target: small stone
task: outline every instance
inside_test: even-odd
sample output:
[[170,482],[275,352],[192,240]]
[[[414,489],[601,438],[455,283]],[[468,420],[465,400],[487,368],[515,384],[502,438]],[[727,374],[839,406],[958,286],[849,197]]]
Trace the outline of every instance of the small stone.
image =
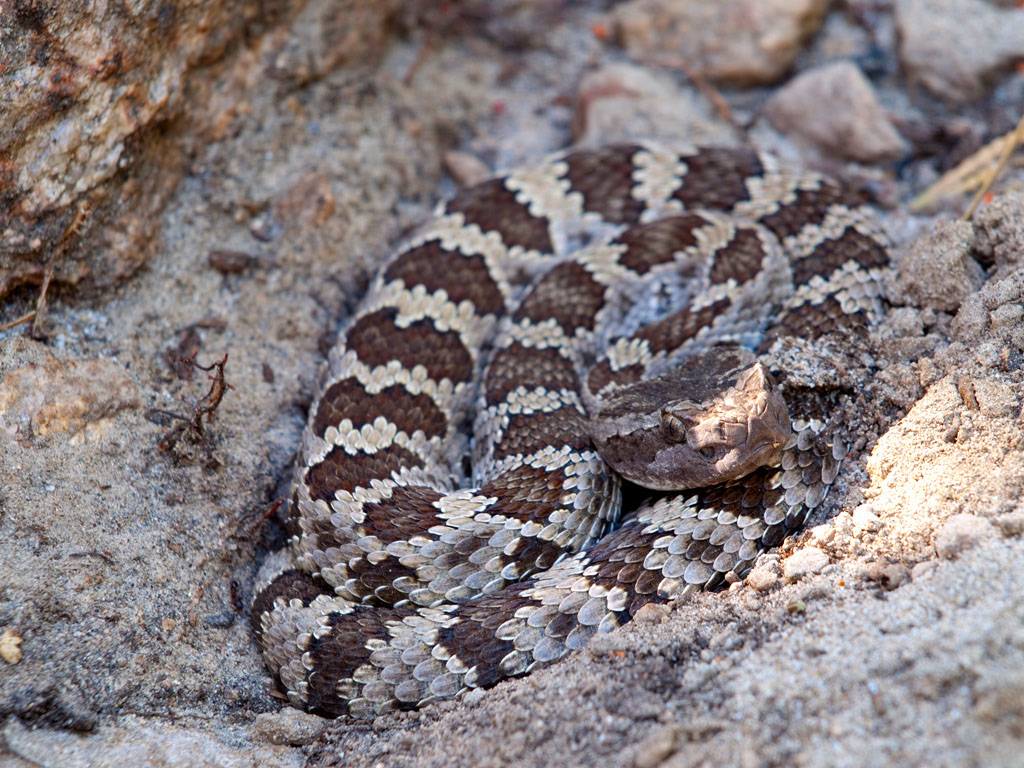
[[1014,391],[1014,387],[1007,383],[993,378],[973,378],[974,392],[979,411],[985,416],[992,418],[1000,418],[1015,417],[1020,411],[1020,404]]
[[480,688],[471,688],[462,697],[463,702],[468,705],[476,705],[486,697],[486,689]]
[[735,130],[728,124],[710,117],[708,104],[690,89],[683,88],[666,74],[630,64],[613,64],[586,74],[581,80],[575,95],[572,131],[575,144],[583,146],[596,146],[635,139],[641,137],[670,142],[687,141],[691,143],[728,143]]
[[814,544],[819,545],[827,545],[833,542],[835,538],[835,527],[830,524],[821,524],[810,529],[809,533]]
[[775,587],[779,581],[778,568],[778,564],[764,565],[759,564],[746,576],[746,582],[750,587],[756,591],[763,592],[769,591]]
[[873,87],[857,66],[850,61],[840,61],[801,74],[775,93],[765,105],[764,114],[776,129],[787,135],[799,138],[812,145],[824,155],[835,155],[863,163],[875,163],[896,158],[906,153],[908,145],[900,135],[879,103]]
[[999,330],[1009,328],[1018,325],[1024,316],[1024,308],[1019,304],[1012,303],[998,307],[990,313],[990,321],[993,328]]
[[324,719],[287,707],[276,713],[261,713],[255,718],[254,726],[258,735],[271,744],[299,746],[311,743],[320,737],[326,728]]
[[866,504],[862,504],[855,508],[852,514],[854,527],[859,531],[872,532],[879,530],[882,526],[882,521],[871,506]]
[[888,591],[896,589],[909,581],[911,577],[911,572],[907,567],[896,563],[891,564],[885,563],[870,563],[867,568],[866,577],[871,581],[876,582],[881,589]]
[[232,611],[225,611],[206,615],[203,620],[205,625],[214,628],[226,628],[231,626],[236,620],[236,614]]
[[926,579],[931,577],[939,567],[939,562],[932,560],[925,561],[915,564],[911,570],[911,578],[913,582]]
[[666,605],[662,604],[648,603],[640,608],[634,616],[634,621],[641,623],[655,624],[660,623],[670,614],[670,608]]
[[274,237],[274,225],[271,219],[266,216],[261,216],[253,219],[249,227],[251,236],[259,240],[265,242],[271,241]]
[[807,547],[796,552],[785,561],[783,571],[785,578],[790,581],[796,581],[810,575],[820,573],[829,563],[829,556],[819,548]]
[[1024,509],[1020,509],[1001,516],[995,519],[995,523],[1003,535],[1007,537],[1014,536],[1018,536],[1024,533]]
[[253,256],[243,251],[223,249],[216,249],[210,251],[208,255],[208,261],[211,267],[225,274],[236,274],[241,273],[252,264],[256,260]]
[[712,80],[733,85],[767,84],[777,80],[789,70],[806,42],[820,27],[828,7],[827,0],[719,0],[715,2],[692,0],[634,0],[617,5],[612,14],[618,36],[629,54],[640,61],[665,56],[682,60]]
[[486,164],[476,156],[466,152],[452,150],[444,153],[443,158],[444,166],[458,186],[463,188],[472,186],[488,179],[493,174]]
[[936,537],[935,546],[940,557],[947,558],[952,558],[973,547],[982,540],[995,535],[994,527],[991,522],[984,518],[969,514],[957,514],[950,517],[943,526]]
[[5,629],[0,635],[0,657],[7,663],[13,665],[18,663],[22,660],[23,656],[20,646],[22,642],[22,637],[9,629]]
[[655,768],[659,765],[675,751],[679,735],[678,729],[672,726],[664,726],[657,730],[638,747],[633,762],[634,768]]
[[1002,71],[1011,69],[1024,55],[1024,14],[1013,8],[1004,9],[983,0],[897,0],[894,6],[894,17],[901,58],[910,80],[918,82],[938,97],[951,102],[967,102],[983,96],[987,82]]
[[976,212],[972,220],[975,230],[974,250],[979,261],[985,266],[993,265],[999,267],[1019,263],[1024,257],[1024,192],[1016,191],[996,196],[994,200],[980,207]]

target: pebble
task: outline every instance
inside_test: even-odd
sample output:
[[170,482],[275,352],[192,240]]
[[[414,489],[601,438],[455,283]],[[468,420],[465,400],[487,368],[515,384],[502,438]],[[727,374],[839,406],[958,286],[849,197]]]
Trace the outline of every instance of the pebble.
[[852,514],[854,527],[859,531],[872,532],[879,530],[882,526],[882,521],[873,508],[867,504],[863,504],[855,508]]
[[977,99],[984,95],[987,83],[1001,71],[1011,69],[1024,55],[1024,13],[1012,8],[1001,8],[983,0],[897,0],[893,6],[897,36],[900,41],[900,56],[909,78],[946,101],[963,103]]
[[940,558],[952,558],[973,547],[982,540],[995,535],[995,528],[989,520],[970,514],[957,514],[950,517],[941,528],[935,539],[935,546]]
[[710,116],[706,101],[696,96],[692,89],[682,88],[666,74],[629,64],[613,64],[584,75],[576,91],[572,126],[574,142],[582,146],[595,146],[634,139],[638,136],[669,142],[686,141],[692,143],[729,143],[735,131],[731,126]]
[[254,727],[257,733],[263,740],[276,745],[288,745],[299,746],[311,743],[322,735],[326,727],[326,720],[286,706],[279,712],[258,714],[254,722]]
[[484,699],[487,693],[486,689],[480,688],[472,688],[462,698],[463,702],[468,705],[475,705]]
[[876,582],[881,589],[887,591],[894,590],[911,580],[911,572],[907,567],[897,563],[872,563],[867,566],[866,577],[871,581]]
[[451,150],[444,153],[443,162],[446,169],[458,186],[464,188],[472,186],[488,179],[493,175],[491,169],[478,157],[466,152]]
[[778,584],[779,579],[778,572],[778,568],[776,564],[762,566],[760,563],[746,576],[746,582],[754,591],[765,592],[771,590]]
[[670,614],[670,608],[663,604],[648,603],[639,609],[633,618],[638,623],[646,623],[655,624],[660,623]]
[[725,84],[741,86],[772,83],[782,77],[791,67],[806,42],[820,27],[828,7],[827,0],[633,0],[617,5],[611,17],[618,37],[629,54],[639,60],[681,60],[710,79]]
[[664,726],[657,730],[638,747],[633,762],[634,768],[654,768],[659,765],[675,751],[679,735],[678,729],[672,726]]
[[842,157],[860,163],[876,163],[897,158],[907,153],[908,145],[896,129],[883,109],[871,84],[856,65],[848,61],[839,61],[806,72],[796,77],[773,95],[764,107],[764,115],[778,131],[814,146],[822,155]]
[[0,636],[0,657],[8,664],[17,664],[22,660],[23,656],[20,646],[22,642],[22,638],[18,635],[9,629],[5,629]]
[[829,557],[824,551],[814,547],[807,547],[796,552],[784,562],[783,575],[788,581],[796,581],[806,576],[819,573],[829,564]]

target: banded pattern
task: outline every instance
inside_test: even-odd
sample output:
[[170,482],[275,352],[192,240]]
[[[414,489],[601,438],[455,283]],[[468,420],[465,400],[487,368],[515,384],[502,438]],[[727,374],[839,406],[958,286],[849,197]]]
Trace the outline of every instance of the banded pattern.
[[866,210],[827,178],[787,172],[753,151],[713,148],[675,150],[638,144],[567,153],[463,191],[379,271],[329,356],[328,371],[305,433],[292,497],[289,548],[268,558],[259,577],[252,609],[253,626],[267,662],[295,706],[323,714],[367,716],[448,696],[547,664],[629,619],[644,603],[669,601],[687,589],[710,588],[744,576],[760,552],[781,542],[824,498],[844,452],[833,428],[797,419],[781,457],[744,477],[648,502],[619,526],[622,484],[590,438],[590,420],[612,396],[629,397],[627,386],[686,369],[687,361],[721,345],[744,345],[770,363],[773,341],[792,334],[807,339],[876,323],[882,311],[879,288],[889,262],[885,244]]

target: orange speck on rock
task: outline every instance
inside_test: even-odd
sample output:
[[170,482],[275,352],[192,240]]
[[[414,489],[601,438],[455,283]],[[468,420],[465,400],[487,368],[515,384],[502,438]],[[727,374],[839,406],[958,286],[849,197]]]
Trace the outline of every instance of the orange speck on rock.
[[611,36],[607,25],[601,22],[596,22],[591,25],[591,31],[595,38],[602,40],[606,40]]

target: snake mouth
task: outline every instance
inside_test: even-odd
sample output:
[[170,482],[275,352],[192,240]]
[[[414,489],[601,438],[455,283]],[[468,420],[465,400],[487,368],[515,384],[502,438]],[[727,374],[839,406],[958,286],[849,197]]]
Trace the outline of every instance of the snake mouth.
[[728,416],[714,414],[688,430],[685,440],[692,451],[705,463],[710,478],[720,481],[730,480],[777,461],[791,434],[791,426],[787,408],[780,394],[772,392],[760,395],[756,401],[734,411]]

